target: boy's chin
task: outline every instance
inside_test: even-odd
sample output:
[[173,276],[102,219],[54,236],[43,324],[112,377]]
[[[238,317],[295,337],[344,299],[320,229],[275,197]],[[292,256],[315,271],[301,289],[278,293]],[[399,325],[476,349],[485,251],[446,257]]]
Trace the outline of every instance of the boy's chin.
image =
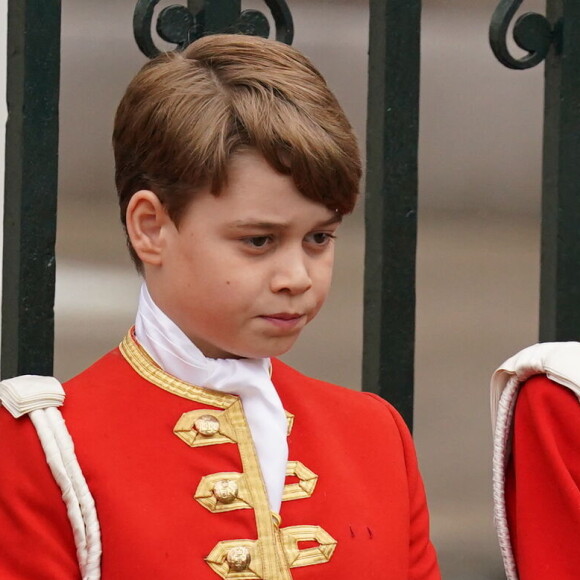
[[294,345],[297,339],[290,341],[284,341],[284,344],[269,345],[262,348],[253,348],[241,350],[239,354],[235,353],[231,354],[231,358],[240,358],[238,359],[247,358],[247,359],[254,358],[272,358],[281,356],[289,352]]

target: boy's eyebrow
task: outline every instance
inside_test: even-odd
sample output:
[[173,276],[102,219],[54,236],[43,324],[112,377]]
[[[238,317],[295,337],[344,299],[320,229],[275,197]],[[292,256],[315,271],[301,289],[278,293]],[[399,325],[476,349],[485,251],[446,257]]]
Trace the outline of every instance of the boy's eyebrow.
[[342,218],[343,218],[342,214],[339,213],[335,211],[331,218],[322,222],[317,225],[321,227],[332,225],[336,223],[342,223]]
[[[234,221],[229,225],[233,229],[255,229],[280,230],[288,228],[289,224],[282,222],[272,222],[260,220],[255,220],[251,219],[242,219]],[[342,222],[342,215],[336,212],[331,218],[315,224],[313,228],[325,227]]]

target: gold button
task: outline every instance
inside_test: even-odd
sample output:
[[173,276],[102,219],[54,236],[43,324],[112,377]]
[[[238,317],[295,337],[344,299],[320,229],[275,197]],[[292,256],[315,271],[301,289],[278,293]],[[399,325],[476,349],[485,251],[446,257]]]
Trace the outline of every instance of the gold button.
[[211,415],[207,414],[199,417],[194,423],[194,427],[197,432],[204,437],[210,437],[214,435],[219,432],[220,425],[219,420],[215,417]]
[[218,502],[224,504],[229,504],[233,502],[237,498],[238,492],[238,487],[235,481],[228,479],[224,479],[216,482],[213,487],[213,494]]
[[239,572],[247,569],[251,561],[251,557],[249,549],[240,545],[239,547],[234,547],[229,550],[227,554],[227,562],[229,566],[230,570]]

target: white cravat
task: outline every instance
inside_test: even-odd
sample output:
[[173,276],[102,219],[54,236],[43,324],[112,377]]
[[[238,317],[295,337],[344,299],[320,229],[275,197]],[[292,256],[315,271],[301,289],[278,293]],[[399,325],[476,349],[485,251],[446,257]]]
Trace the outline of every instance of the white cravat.
[[240,396],[257,453],[271,508],[275,513],[280,511],[288,455],[286,415],[279,397],[270,378],[270,362],[269,358],[255,359],[214,359],[205,357],[176,324],[159,309],[153,301],[144,283],[141,290],[135,326],[136,339],[149,355],[168,373],[188,383]]

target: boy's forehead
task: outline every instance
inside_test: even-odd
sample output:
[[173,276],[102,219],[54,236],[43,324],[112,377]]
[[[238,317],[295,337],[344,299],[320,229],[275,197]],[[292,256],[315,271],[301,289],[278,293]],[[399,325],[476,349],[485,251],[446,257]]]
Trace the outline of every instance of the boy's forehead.
[[[247,148],[233,154],[228,163],[227,180],[216,196],[212,195],[216,205],[228,206],[232,213],[230,221],[241,223],[271,222],[273,224],[282,224],[292,218],[293,212],[307,208],[314,219],[334,223],[341,220],[340,213],[313,199],[300,192],[292,175],[278,172],[260,152],[252,148]],[[205,188],[204,195],[208,194],[211,188]]]
[[187,213],[193,221],[207,221],[233,231],[266,230],[283,230],[298,226],[307,228],[326,227],[342,222],[341,213],[307,197],[298,191],[292,181],[286,180],[286,176],[281,176],[285,179],[282,183],[259,183],[249,186],[231,181],[217,194],[212,193],[209,187],[197,192],[191,201]]

